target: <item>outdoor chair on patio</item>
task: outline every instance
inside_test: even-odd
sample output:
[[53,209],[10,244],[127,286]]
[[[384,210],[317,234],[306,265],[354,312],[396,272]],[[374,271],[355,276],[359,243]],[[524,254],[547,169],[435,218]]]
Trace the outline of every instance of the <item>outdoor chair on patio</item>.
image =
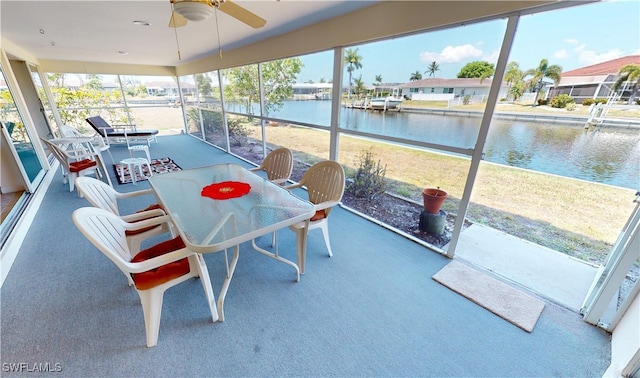
[[72,217],[75,224],[84,236],[107,257],[126,275],[131,276],[142,305],[146,331],[146,346],[150,347],[157,346],[164,291],[193,277],[199,277],[203,286],[213,321],[217,322],[218,316],[214,295],[205,261],[200,254],[189,251],[180,237],[171,239],[139,252],[131,259],[125,233],[140,227],[153,227],[170,220],[168,216],[158,217],[135,223],[128,223],[107,210],[85,206],[74,211]]
[[47,139],[41,138],[41,139],[60,163],[63,176],[63,184],[68,182],[71,193],[75,187],[75,178],[90,174],[94,174],[99,178],[106,177],[109,186],[112,185],[110,178],[99,153],[94,150],[90,142],[72,141],[73,138]]
[[153,139],[157,144],[157,138],[158,130],[149,129],[147,130],[139,130],[131,125],[111,125],[100,116],[94,116],[85,119],[93,127],[96,132],[107,140],[107,143],[120,143],[122,142],[129,143],[131,139],[144,140],[148,146]]
[[293,156],[291,150],[287,148],[278,148],[269,153],[259,166],[248,170],[254,172],[264,171],[267,175],[267,179],[277,184],[282,185],[290,178],[293,167]]
[[[107,152],[110,156],[113,163],[114,161],[113,157],[110,151],[110,146],[101,135],[95,135],[92,139],[91,143],[92,143],[96,151],[103,152]],[[68,125],[60,125],[59,130],[62,137],[67,138],[81,137],[87,137],[81,133],[76,129]]]
[[[316,213],[311,219],[309,225],[309,230],[320,228],[322,231],[325,243],[330,257],[332,256],[332,251],[329,238],[328,219],[330,213],[333,207],[339,203],[343,196],[345,185],[345,175],[344,170],[338,162],[329,160],[319,162],[310,167],[305,173],[299,183],[287,186],[285,187],[290,190],[295,188],[306,187],[309,199],[315,206]],[[302,242],[302,235],[305,231],[305,221],[289,227],[296,233],[297,244]],[[301,273],[304,273],[306,256],[298,255],[298,263]],[[302,251],[302,246],[298,245],[297,251]]]
[[[270,152],[259,166],[254,168],[248,170],[256,173],[263,171],[266,173],[268,180],[279,185],[284,185],[290,177],[293,169],[293,155],[290,149],[286,148],[279,148]],[[274,231],[272,238],[272,246],[277,243],[277,232]]]
[[[76,180],[76,186],[80,194],[84,196],[94,207],[100,208],[109,211],[118,216],[125,221],[131,223],[137,222],[160,216],[167,215],[159,204],[153,203],[146,208],[129,215],[121,215],[118,206],[118,201],[138,197],[145,195],[153,195],[153,189],[148,189],[131,192],[121,193],[99,180],[89,177],[78,177]],[[156,226],[126,231],[127,243],[130,251],[134,254],[139,252],[143,241],[155,236],[170,232],[172,238],[174,235],[171,223],[167,222]]]

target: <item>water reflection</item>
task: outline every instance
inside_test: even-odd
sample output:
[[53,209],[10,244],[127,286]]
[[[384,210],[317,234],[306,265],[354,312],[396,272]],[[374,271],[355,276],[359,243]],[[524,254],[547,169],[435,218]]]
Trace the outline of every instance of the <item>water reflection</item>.
[[[640,129],[603,128],[596,132],[585,129],[580,125],[556,124],[500,119],[492,120],[484,152],[486,161],[596,182],[634,189],[640,188]],[[464,117],[439,114],[427,114],[407,112],[375,112],[342,108],[340,128],[463,148],[474,148],[481,121],[481,117]],[[329,125],[331,106],[330,101],[290,101],[273,117],[289,119],[312,124]]]

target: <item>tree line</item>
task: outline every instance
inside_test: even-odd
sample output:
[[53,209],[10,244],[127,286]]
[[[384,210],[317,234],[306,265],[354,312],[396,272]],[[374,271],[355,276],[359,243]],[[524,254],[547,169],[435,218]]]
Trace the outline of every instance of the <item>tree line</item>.
[[[556,88],[562,77],[562,66],[555,64],[550,64],[548,59],[542,59],[537,67],[525,70],[521,69],[518,62],[514,61],[508,63],[503,78],[508,87],[508,93],[515,102],[528,90],[537,93],[533,103],[538,104],[538,98],[546,79],[550,79]],[[628,83],[628,89],[630,93],[629,104],[635,103],[635,96],[640,86],[640,64],[628,64],[621,67],[617,72],[619,76],[612,89],[616,91],[623,87],[624,83]],[[363,57],[358,53],[358,48],[345,50],[344,60],[349,77],[349,95],[353,92],[358,94],[365,90],[361,74],[357,79],[352,79],[353,71],[362,68]],[[477,78],[481,80],[493,77],[495,70],[495,65],[486,61],[474,61],[464,65],[455,77],[460,78]],[[432,61],[428,66],[424,74],[435,78],[436,72],[441,69],[436,61]],[[410,82],[422,80],[424,75],[418,70],[410,74],[409,78]],[[376,82],[381,82],[381,75],[376,75]],[[352,84],[355,89],[352,91]]]

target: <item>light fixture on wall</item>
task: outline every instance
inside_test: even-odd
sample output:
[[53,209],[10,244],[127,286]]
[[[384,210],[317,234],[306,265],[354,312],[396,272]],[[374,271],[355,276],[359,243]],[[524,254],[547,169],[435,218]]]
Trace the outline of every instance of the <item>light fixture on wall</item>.
[[194,1],[182,1],[174,4],[174,8],[175,12],[186,19],[190,21],[201,21],[205,20],[209,18],[214,14],[214,10],[211,6],[206,3]]

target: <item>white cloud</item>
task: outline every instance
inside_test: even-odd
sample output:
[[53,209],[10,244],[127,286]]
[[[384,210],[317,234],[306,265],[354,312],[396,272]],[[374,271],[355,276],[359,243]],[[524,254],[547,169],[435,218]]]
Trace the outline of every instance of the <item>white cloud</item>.
[[562,49],[563,50],[556,51],[553,55],[554,58],[559,59],[567,59],[569,56],[568,52],[566,50]]
[[565,42],[573,45],[577,45],[579,42],[579,40],[571,38],[568,38],[563,41]]
[[482,56],[483,52],[470,44],[458,46],[446,46],[440,53],[434,52],[422,52],[419,56],[421,62],[427,64],[435,61],[440,64],[443,63],[455,63],[470,58],[476,58]]
[[618,49],[614,49],[604,52],[599,53],[593,50],[587,50],[584,44],[582,44],[573,50],[578,54],[578,60],[582,63],[589,65],[597,64],[603,62],[618,58],[627,55],[623,50]]
[[499,57],[500,50],[496,50],[488,54],[485,54],[482,58],[483,61],[486,61],[490,63],[496,64]]

